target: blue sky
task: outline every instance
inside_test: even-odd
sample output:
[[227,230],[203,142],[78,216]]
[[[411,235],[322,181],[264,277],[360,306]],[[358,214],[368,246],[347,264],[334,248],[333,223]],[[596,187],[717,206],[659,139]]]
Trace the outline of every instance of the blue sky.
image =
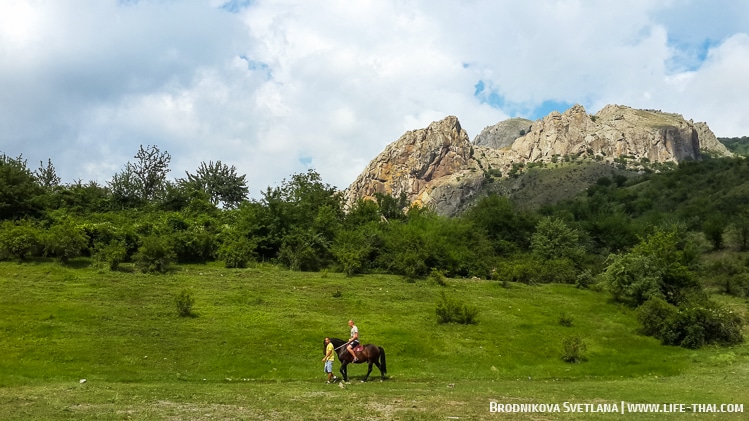
[[528,105],[516,104],[509,102],[496,89],[492,89],[485,81],[481,80],[476,83],[475,88],[474,95],[482,104],[486,104],[496,109],[507,113],[511,118],[516,117],[520,117],[535,120],[542,118],[552,112],[556,111],[561,113],[570,108],[576,104],[560,100],[548,99],[541,102]]
[[408,132],[450,115],[457,115],[472,140],[484,128],[510,117],[540,118],[554,110],[563,111],[577,102],[593,113],[610,103],[675,112],[695,121],[706,121],[718,136],[749,136],[749,1],[689,0],[607,2],[588,0],[508,1],[398,0],[322,1],[290,0],[54,0],[2,0],[0,8],[0,153],[27,158],[31,167],[50,158],[65,182],[95,180],[103,185],[125,166],[142,144],[155,144],[172,155],[171,177],[183,177],[185,171],[194,172],[202,161],[223,161],[247,176],[253,196],[297,172],[315,168],[326,182],[344,189],[386,145]]

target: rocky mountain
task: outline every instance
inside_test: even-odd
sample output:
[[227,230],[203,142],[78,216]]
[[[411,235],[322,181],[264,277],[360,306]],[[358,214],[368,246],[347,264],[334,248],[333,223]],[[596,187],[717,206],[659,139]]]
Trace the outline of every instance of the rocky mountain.
[[720,143],[706,124],[687,121],[681,115],[652,110],[643,110],[617,105],[608,105],[594,115],[589,115],[582,106],[576,105],[563,113],[554,112],[534,122],[522,119],[511,119],[486,128],[472,143],[456,117],[451,116],[431,124],[426,128],[407,132],[375,158],[345,192],[347,205],[351,206],[358,198],[373,199],[376,193],[398,196],[404,192],[409,202],[430,206],[442,215],[454,215],[473,199],[490,180],[516,177],[528,167],[568,166],[570,162],[588,161],[636,171],[648,168],[658,170],[660,164],[690,159],[698,160],[705,154],[716,156],[731,156],[730,152]]
[[522,118],[513,118],[499,122],[492,126],[487,127],[474,139],[473,144],[477,146],[482,146],[494,148],[503,148],[511,146],[515,140],[530,131],[533,121]]

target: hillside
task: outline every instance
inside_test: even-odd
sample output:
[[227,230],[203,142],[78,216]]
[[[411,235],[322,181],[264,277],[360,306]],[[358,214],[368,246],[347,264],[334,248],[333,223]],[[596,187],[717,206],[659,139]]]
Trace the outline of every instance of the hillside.
[[749,136],[742,136],[744,137],[724,138],[718,138],[718,140],[728,148],[732,152],[739,155],[745,156],[749,155]]
[[[159,277],[135,273],[101,271],[82,258],[69,268],[42,261],[32,264],[0,263],[0,353],[0,418],[5,420],[44,419],[309,419],[311,414],[326,414],[320,418],[343,419],[362,412],[374,419],[438,419],[453,416],[470,419],[485,419],[490,401],[521,403],[688,403],[745,404],[743,391],[749,387],[749,345],[742,344],[729,349],[708,347],[700,350],[661,346],[655,339],[639,334],[634,310],[611,301],[607,293],[578,289],[570,285],[527,285],[511,283],[507,289],[494,281],[446,279],[446,287],[424,281],[411,284],[396,276],[374,275],[346,278],[339,274],[291,272],[267,266],[239,270],[187,265],[177,272]],[[364,340],[382,346],[387,352],[388,376],[385,382],[358,383],[366,371],[362,365],[349,368],[354,382],[342,388],[324,384],[321,359],[323,336],[347,336],[346,319],[355,318]],[[479,310],[478,325],[437,324],[434,310],[442,292]],[[584,362],[573,364],[561,360],[563,338],[578,335],[587,346]],[[195,298],[194,317],[178,318],[173,298],[186,289]],[[567,419],[589,419],[590,414],[560,414]],[[738,419],[735,414],[718,414],[717,419]],[[560,325],[562,315],[570,320],[571,326]],[[659,414],[659,419],[680,419],[669,414]],[[742,305],[727,296],[729,305]]]
[[580,161],[573,163],[562,163],[541,167],[532,167],[519,172],[516,176],[496,178],[489,176],[482,187],[471,200],[463,203],[459,211],[464,211],[485,197],[493,194],[497,194],[508,198],[521,209],[536,210],[544,206],[553,205],[571,199],[585,191],[603,177],[612,179],[619,177],[633,178],[642,175],[636,171],[624,169],[594,161]]

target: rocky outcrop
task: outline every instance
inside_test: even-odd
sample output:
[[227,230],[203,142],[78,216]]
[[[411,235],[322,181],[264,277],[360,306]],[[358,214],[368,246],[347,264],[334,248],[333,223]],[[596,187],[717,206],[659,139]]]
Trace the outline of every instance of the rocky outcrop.
[[358,198],[373,199],[377,193],[398,196],[403,192],[410,203],[428,204],[447,214],[452,213],[460,202],[477,190],[483,177],[477,161],[471,157],[471,146],[466,132],[461,127],[457,117],[450,116],[442,120],[431,124],[425,129],[409,131],[395,142],[387,146],[383,152],[374,159],[346,191],[347,205],[351,206]]
[[473,144],[479,146],[500,149],[508,147],[512,145],[516,139],[524,135],[530,131],[533,121],[522,118],[513,118],[499,122],[492,126],[487,127],[474,139]]
[[431,124],[427,128],[407,132],[375,158],[345,192],[347,204],[351,206],[358,198],[373,199],[377,193],[398,196],[404,192],[409,202],[433,207],[440,214],[453,215],[479,191],[486,177],[508,177],[528,163],[550,164],[575,159],[589,159],[636,170],[658,163],[700,159],[705,152],[718,157],[732,155],[717,139],[705,123],[688,122],[680,115],[651,110],[640,110],[618,105],[608,105],[594,115],[589,115],[582,106],[576,105],[563,113],[553,112],[522,130],[528,120],[514,119],[487,128],[471,143],[456,117],[451,116]]
[[715,137],[706,124],[687,121],[680,115],[651,110],[641,110],[619,105],[608,105],[591,117],[582,106],[576,105],[563,113],[553,112],[533,124],[529,133],[515,141],[506,157],[513,162],[551,162],[555,157],[576,156],[586,156],[607,162],[613,162],[619,158],[630,160],[630,165],[645,162],[653,163],[676,162],[686,159],[700,159],[703,152],[718,156],[731,156],[730,152]]

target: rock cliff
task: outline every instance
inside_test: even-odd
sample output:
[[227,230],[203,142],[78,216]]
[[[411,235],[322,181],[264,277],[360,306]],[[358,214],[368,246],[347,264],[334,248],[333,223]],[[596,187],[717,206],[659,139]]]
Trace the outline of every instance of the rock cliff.
[[533,121],[522,118],[513,118],[499,122],[492,126],[487,127],[474,139],[473,144],[477,146],[482,146],[494,148],[503,148],[511,146],[515,140],[530,131]]
[[477,161],[471,157],[471,146],[467,134],[456,117],[450,116],[442,120],[431,124],[427,128],[406,132],[401,138],[387,146],[368,166],[346,191],[347,205],[351,205],[359,198],[374,199],[376,193],[398,196],[404,191],[410,203],[435,206],[441,213],[450,214],[455,211],[455,205],[479,188],[483,175]]
[[398,196],[404,192],[410,202],[433,207],[440,214],[453,215],[480,190],[487,177],[509,177],[527,164],[550,165],[577,159],[588,159],[636,170],[659,163],[676,162],[687,159],[698,160],[705,152],[715,156],[731,156],[730,152],[720,143],[705,123],[695,123],[685,120],[681,115],[652,110],[641,110],[619,105],[608,105],[594,115],[589,115],[582,106],[576,105],[563,113],[554,112],[534,122],[522,119],[511,119],[486,128],[472,143],[456,117],[452,116],[431,124],[427,128],[407,132],[375,158],[345,192],[347,205],[351,206],[358,198],[373,199],[376,193]]

